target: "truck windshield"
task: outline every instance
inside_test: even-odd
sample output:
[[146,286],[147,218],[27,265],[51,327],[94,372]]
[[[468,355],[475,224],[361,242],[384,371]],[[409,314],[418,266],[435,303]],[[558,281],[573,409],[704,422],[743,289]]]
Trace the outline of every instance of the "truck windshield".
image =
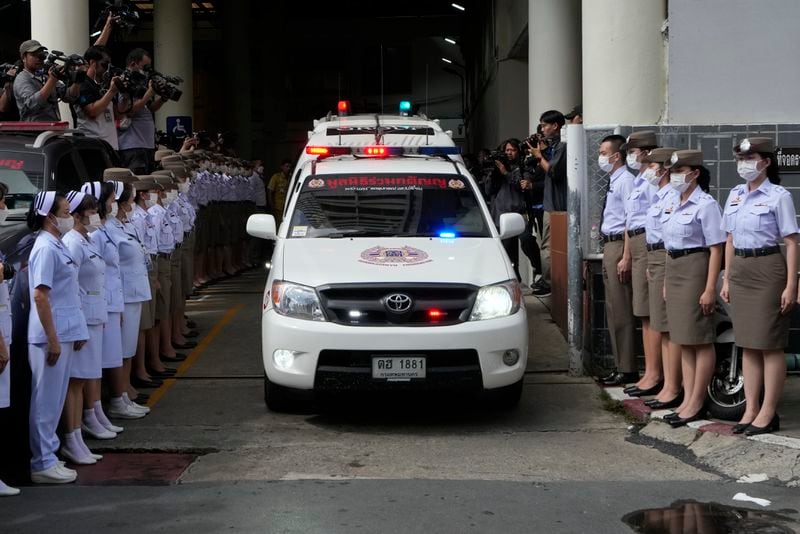
[[6,185],[9,190],[6,200],[10,216],[16,216],[26,213],[34,197],[44,184],[44,160],[42,154],[0,150],[0,181]]
[[469,182],[462,176],[450,174],[438,175],[422,174],[375,173],[371,174],[352,174],[318,175],[307,178],[298,197],[292,216],[288,237],[293,238],[325,238],[381,236],[424,237],[487,237],[491,235],[477,198]]

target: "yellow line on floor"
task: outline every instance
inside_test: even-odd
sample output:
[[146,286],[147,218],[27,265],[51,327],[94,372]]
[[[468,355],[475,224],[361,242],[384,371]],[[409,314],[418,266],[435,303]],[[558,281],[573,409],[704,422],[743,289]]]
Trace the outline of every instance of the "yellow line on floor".
[[[235,316],[245,305],[239,304],[228,310],[225,314],[214,326],[211,330],[198,344],[192,351],[184,362],[180,366],[177,370],[176,377],[185,374],[201,354],[213,341],[222,330]],[[176,380],[172,378],[164,380],[163,384],[152,393],[146,405],[153,408],[174,384]]]

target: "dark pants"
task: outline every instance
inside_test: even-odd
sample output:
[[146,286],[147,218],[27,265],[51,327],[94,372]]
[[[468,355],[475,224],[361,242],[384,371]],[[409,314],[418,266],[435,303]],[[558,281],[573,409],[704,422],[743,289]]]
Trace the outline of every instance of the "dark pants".
[[527,212],[527,223],[525,231],[519,237],[521,248],[532,264],[537,274],[542,274],[542,266],[540,248],[536,236],[541,230],[543,223],[543,209],[534,209]]
[[502,244],[507,253],[512,264],[518,281],[521,281],[521,277],[519,271],[519,238],[517,236],[502,240]]
[[118,150],[121,166],[127,168],[137,175],[145,175],[150,173],[154,168],[154,150],[143,148],[133,148],[133,149]]

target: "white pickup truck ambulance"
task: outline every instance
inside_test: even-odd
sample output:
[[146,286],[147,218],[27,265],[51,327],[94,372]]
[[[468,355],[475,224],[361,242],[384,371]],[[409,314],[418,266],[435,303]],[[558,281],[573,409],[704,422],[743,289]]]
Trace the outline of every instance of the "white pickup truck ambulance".
[[456,155],[459,147],[423,145],[391,146],[377,142],[367,146],[307,145],[305,152],[318,158],[301,162],[280,229],[271,215],[252,215],[246,228],[252,236],[276,241],[263,301],[262,334],[265,403],[274,411],[292,410],[298,392],[424,390],[490,392],[496,403],[510,407],[519,401],[527,359],[528,328],[521,290],[500,240],[522,233],[526,224],[520,214],[503,214],[496,229],[474,180]]

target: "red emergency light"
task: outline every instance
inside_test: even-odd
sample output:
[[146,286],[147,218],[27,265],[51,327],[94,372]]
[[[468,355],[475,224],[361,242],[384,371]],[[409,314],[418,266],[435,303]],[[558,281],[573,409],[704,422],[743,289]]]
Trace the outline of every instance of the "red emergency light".
[[349,101],[343,100],[338,102],[337,108],[339,116],[347,116],[351,110],[351,106]]
[[440,320],[445,317],[448,313],[437,309],[431,309],[429,310],[428,311],[428,316],[430,320],[434,322]]
[[350,154],[352,151],[350,147],[325,146],[307,146],[305,150],[307,154],[325,157],[330,156],[339,155]]
[[364,148],[364,154],[372,156],[385,156],[389,153],[386,146],[369,146]]
[[69,122],[28,122],[18,121],[16,122],[0,122],[0,131],[63,131],[69,128]]

